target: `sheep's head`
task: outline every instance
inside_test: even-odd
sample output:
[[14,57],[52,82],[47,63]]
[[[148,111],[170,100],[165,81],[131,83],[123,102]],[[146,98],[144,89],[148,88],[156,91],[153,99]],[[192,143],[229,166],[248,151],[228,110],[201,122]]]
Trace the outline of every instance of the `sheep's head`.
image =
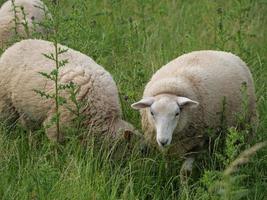
[[125,141],[130,143],[134,142],[137,138],[139,139],[143,137],[135,127],[131,124],[121,119],[118,119],[117,121],[113,123],[114,132],[115,132],[117,138],[119,138],[125,140]]
[[163,95],[158,95],[154,97],[148,97],[144,98],[138,102],[132,104],[132,108],[137,109],[148,109],[147,111],[148,119],[154,127],[156,131],[156,138],[157,142],[160,147],[164,147],[171,144],[172,139],[174,130],[177,129],[180,131],[186,126],[188,120],[189,108],[197,107],[199,103],[190,99],[189,98],[166,94],[161,94]]
[[123,120],[119,119],[114,125],[116,126],[116,139],[113,143],[112,146],[112,158],[117,159],[129,159],[131,156],[131,154],[135,155],[139,155],[141,152],[145,144],[143,135],[138,132],[139,131],[134,128],[134,126],[127,122]]

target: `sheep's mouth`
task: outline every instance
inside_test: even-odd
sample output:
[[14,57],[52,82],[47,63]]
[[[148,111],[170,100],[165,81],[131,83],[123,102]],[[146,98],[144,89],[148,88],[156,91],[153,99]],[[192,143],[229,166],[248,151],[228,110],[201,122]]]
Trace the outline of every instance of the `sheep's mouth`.
[[157,144],[158,149],[162,152],[165,153],[174,145],[171,144],[167,144],[163,146],[164,145]]

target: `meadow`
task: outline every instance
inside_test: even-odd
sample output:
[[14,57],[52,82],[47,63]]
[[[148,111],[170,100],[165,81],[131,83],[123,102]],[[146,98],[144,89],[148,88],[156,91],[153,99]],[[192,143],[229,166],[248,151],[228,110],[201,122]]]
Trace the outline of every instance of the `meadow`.
[[[180,161],[168,161],[157,151],[147,155],[141,155],[137,152],[133,151],[117,161],[110,160],[108,156],[109,152],[103,145],[99,148],[92,142],[88,148],[84,148],[74,139],[63,145],[52,144],[47,138],[43,130],[39,130],[33,133],[24,129],[18,124],[10,129],[4,122],[0,122],[0,199],[128,199],[158,199],[205,200],[221,199],[228,200],[232,199],[263,200],[267,198],[267,148],[261,149],[243,165],[229,175],[225,175],[224,171],[238,156],[242,151],[257,143],[267,140],[267,4],[267,0],[123,0],[60,0],[60,5],[57,12],[59,22],[58,37],[60,43],[79,51],[89,56],[111,73],[118,86],[124,118],[133,124],[141,131],[141,126],[139,113],[131,109],[130,105],[141,98],[144,87],[154,72],[162,66],[182,54],[190,51],[208,49],[229,51],[241,57],[248,65],[252,73],[255,83],[257,99],[257,107],[259,115],[259,126],[254,138],[249,143],[243,142],[236,143],[244,132],[233,129],[226,130],[229,134],[224,143],[219,142],[218,151],[206,152],[196,165],[193,175],[186,184],[181,184],[179,176]],[[44,1],[52,12],[54,5],[49,0]],[[50,34],[37,37],[49,40],[53,40]],[[5,0],[0,0],[1,5]],[[5,50],[1,48],[0,53]]]

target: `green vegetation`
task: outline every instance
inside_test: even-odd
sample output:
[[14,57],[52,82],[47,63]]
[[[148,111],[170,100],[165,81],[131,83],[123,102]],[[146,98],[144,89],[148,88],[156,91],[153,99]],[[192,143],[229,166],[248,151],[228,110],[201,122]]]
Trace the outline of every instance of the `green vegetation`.
[[[267,195],[267,149],[263,148],[244,165],[239,167],[237,171],[230,173],[223,171],[243,150],[254,144],[267,139],[267,24],[267,0],[198,0],[179,0],[175,1],[159,0],[60,0],[60,8],[57,12],[59,19],[57,34],[58,42],[92,57],[95,61],[105,67],[113,76],[119,88],[123,110],[124,118],[140,129],[140,118],[138,112],[132,110],[129,105],[141,97],[145,85],[153,73],[164,64],[186,52],[203,49],[213,49],[230,51],[238,55],[248,64],[254,77],[257,95],[257,102],[260,119],[259,128],[250,145],[246,143],[243,134],[247,131],[239,131],[233,128],[226,130],[229,134],[224,145],[218,138],[215,143],[216,152],[207,152],[198,163],[192,177],[187,184],[181,185],[179,178],[180,161],[166,160],[158,153],[145,156],[139,155],[134,151],[121,159],[111,160],[107,158],[109,153],[106,143],[100,145],[92,138],[87,148],[83,148],[75,138],[59,148],[55,156],[54,146],[47,138],[42,129],[33,133],[17,125],[11,129],[0,122],[0,199],[148,199],[177,199],[186,200],[197,199],[201,200],[218,199],[253,199],[258,200],[265,199]],[[49,34],[43,38],[54,41],[53,35]],[[53,11],[53,4],[47,0],[46,5]]]

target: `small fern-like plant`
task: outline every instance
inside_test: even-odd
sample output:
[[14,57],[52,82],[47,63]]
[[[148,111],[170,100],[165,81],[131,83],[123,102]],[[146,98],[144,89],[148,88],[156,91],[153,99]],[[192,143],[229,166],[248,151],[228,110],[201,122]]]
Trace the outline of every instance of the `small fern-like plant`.
[[59,92],[62,88],[66,88],[59,84],[59,70],[63,67],[68,63],[67,59],[60,60],[58,57],[68,51],[65,49],[60,48],[58,43],[59,37],[59,18],[57,10],[59,5],[55,4],[54,6],[55,16],[51,21],[51,24],[50,24],[53,28],[53,33],[54,33],[53,37],[54,52],[47,54],[43,54],[46,58],[54,62],[55,66],[53,70],[49,73],[43,72],[39,72],[43,77],[47,79],[52,81],[54,84],[54,90],[52,94],[45,91],[36,90],[34,91],[42,97],[44,97],[47,99],[51,99],[54,101],[55,105],[55,114],[53,118],[52,119],[52,123],[55,123],[56,127],[56,130],[57,140],[59,140],[60,126],[60,106],[67,102],[65,98],[60,96]]
[[[38,72],[46,79],[52,81],[54,85],[54,90],[50,93],[45,91],[37,90],[33,90],[42,97],[53,100],[55,107],[55,112],[49,125],[47,126],[56,125],[56,131],[57,139],[58,141],[61,129],[60,116],[61,114],[59,109],[63,106],[69,110],[74,116],[74,124],[77,131],[80,131],[82,126],[82,121],[84,117],[82,114],[82,110],[84,103],[83,101],[78,101],[77,96],[79,91],[79,87],[75,83],[71,82],[65,83],[60,83],[59,78],[59,74],[61,69],[68,63],[68,59],[60,59],[60,56],[68,51],[68,49],[64,49],[59,46],[59,23],[60,21],[58,11],[59,6],[59,2],[54,3],[54,18],[50,20],[50,22],[47,21],[45,24],[46,27],[52,27],[53,31],[53,37],[52,35],[53,41],[54,51],[50,53],[43,53],[43,56],[50,60],[54,63],[54,68],[50,73],[44,72]],[[69,95],[69,100],[65,96],[61,96],[61,91],[66,91]],[[75,106],[69,106],[68,102]]]
[[234,172],[238,170],[239,166],[249,162],[250,158],[260,149],[267,145],[266,142],[259,143],[249,148],[246,141],[247,141],[248,134],[252,126],[249,122],[249,102],[247,90],[247,86],[244,82],[241,87],[242,100],[241,105],[242,110],[235,115],[237,123],[234,127],[227,128],[226,123],[225,115],[224,115],[226,108],[226,100],[223,101],[223,106],[221,118],[222,132],[224,136],[223,138],[219,137],[220,141],[215,145],[221,147],[219,151],[216,150],[214,156],[219,162],[223,164],[223,171],[219,171],[216,169],[209,170],[205,170],[204,174],[201,180],[202,185],[204,186],[201,191],[204,191],[206,196],[205,199],[219,199],[223,200],[238,199],[242,199],[246,195],[248,190],[244,187],[242,183],[247,176],[243,174],[234,174]]
[[58,44],[57,39],[53,41],[54,47],[54,53],[47,54],[43,54],[45,57],[51,60],[55,63],[55,67],[50,73],[40,72],[39,73],[46,78],[54,82],[54,93],[52,94],[47,93],[43,91],[35,91],[38,93],[42,96],[46,97],[48,99],[53,99],[55,104],[55,115],[52,122],[55,122],[56,126],[56,130],[57,136],[59,136],[60,128],[60,110],[59,112],[60,106],[67,102],[65,98],[60,96],[59,92],[62,87],[59,83],[59,72],[60,68],[64,67],[65,65],[68,61],[64,59],[65,60],[59,60],[59,56],[67,51],[67,49],[63,49],[58,46]]
[[[27,14],[23,6],[19,6],[15,4],[15,0],[13,0],[11,1],[13,14],[14,28],[13,26],[14,32],[16,37],[20,39],[22,36],[21,34],[20,36],[18,29],[20,25],[23,27],[26,35],[25,34],[25,38],[29,38],[30,36],[29,21],[28,23]],[[23,14],[22,15],[22,22],[20,22],[19,13]]]
[[[33,34],[37,34],[33,36],[35,36],[43,38],[48,39],[50,35],[53,32],[49,29],[51,29],[51,25],[52,17],[50,14],[50,13],[44,4],[40,5],[34,5],[34,7],[38,8],[43,14],[44,12],[44,17],[42,21],[35,21],[34,17],[32,20],[33,28]],[[42,27],[44,31],[43,30],[42,34],[38,33],[37,29],[38,27]]]
[[79,91],[79,87],[75,84],[72,82],[70,82],[70,83],[66,85],[66,87],[68,90],[70,96],[69,97],[70,101],[74,104],[74,108],[68,107],[66,104],[67,109],[75,116],[74,120],[74,124],[77,131],[80,132],[82,128],[82,123],[84,119],[85,116],[82,114],[84,106],[85,106],[85,102],[80,100],[81,101],[78,101],[77,96]]
[[19,18],[18,13],[18,9],[17,11],[18,6],[15,5],[15,0],[11,0],[12,5],[12,9],[14,17],[13,16],[14,25],[14,29],[15,35],[18,35]]
[[23,22],[22,20],[21,24],[24,28],[26,35],[27,39],[28,38],[30,37],[29,24],[27,18],[27,14],[26,14],[23,6],[20,6],[20,9],[22,13],[23,18]]

